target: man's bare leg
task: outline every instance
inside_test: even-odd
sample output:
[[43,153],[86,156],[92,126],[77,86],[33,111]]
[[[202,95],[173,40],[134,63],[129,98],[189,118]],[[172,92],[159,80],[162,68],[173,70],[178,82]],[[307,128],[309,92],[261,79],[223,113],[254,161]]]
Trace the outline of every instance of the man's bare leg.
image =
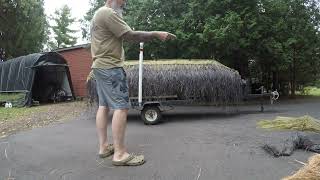
[[113,159],[115,161],[119,161],[124,159],[128,157],[129,155],[125,147],[125,133],[127,122],[127,118],[128,110],[126,109],[124,110],[115,110],[113,116],[112,125],[113,139],[115,151]]
[[103,154],[107,148],[108,144],[107,133],[107,126],[109,110],[108,107],[100,106],[99,106],[96,117],[96,124],[97,132],[99,140],[99,154]]

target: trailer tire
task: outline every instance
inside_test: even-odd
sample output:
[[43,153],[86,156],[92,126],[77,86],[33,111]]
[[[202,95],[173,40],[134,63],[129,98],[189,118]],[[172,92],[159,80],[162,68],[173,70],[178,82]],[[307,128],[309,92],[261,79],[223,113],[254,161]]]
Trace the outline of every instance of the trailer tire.
[[154,125],[158,124],[161,120],[162,115],[160,110],[159,107],[155,106],[146,106],[146,108],[145,106],[141,112],[141,117],[144,122],[145,125]]

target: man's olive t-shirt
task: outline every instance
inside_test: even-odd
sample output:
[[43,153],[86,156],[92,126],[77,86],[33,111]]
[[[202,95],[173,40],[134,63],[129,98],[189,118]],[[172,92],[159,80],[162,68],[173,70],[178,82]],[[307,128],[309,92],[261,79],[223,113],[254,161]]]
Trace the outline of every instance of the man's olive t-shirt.
[[114,10],[110,8],[105,6],[97,10],[93,18],[91,26],[91,50],[93,61],[92,68],[97,68],[108,69],[118,67],[123,67],[125,58],[124,55],[123,42],[122,35],[131,30],[131,29],[123,20]]

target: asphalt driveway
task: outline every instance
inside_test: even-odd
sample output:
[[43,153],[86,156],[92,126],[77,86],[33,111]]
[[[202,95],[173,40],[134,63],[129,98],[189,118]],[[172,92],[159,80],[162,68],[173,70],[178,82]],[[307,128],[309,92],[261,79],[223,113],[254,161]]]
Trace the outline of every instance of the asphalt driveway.
[[272,107],[268,106],[265,113],[258,112],[259,108],[255,106],[241,107],[239,114],[225,115],[218,109],[211,107],[181,107],[164,115],[164,122],[156,126],[144,126],[136,112],[130,112],[127,136],[127,142],[130,152],[143,153],[146,157],[147,163],[140,167],[112,167],[110,159],[102,160],[97,158],[97,143],[93,113],[86,112],[74,120],[64,124],[57,124],[16,134],[0,140],[0,179],[12,178],[16,180],[58,180],[93,180],[97,179],[114,180],[250,180],[268,180],[279,179],[292,173],[302,166],[294,160],[305,162],[313,153],[297,151],[290,157],[274,158],[268,155],[261,149],[261,145],[274,138],[281,139],[282,135],[287,135],[289,132],[269,132],[256,128],[256,121],[263,119],[272,119],[278,115],[299,116],[307,114],[320,119],[320,100],[311,101],[285,102]]

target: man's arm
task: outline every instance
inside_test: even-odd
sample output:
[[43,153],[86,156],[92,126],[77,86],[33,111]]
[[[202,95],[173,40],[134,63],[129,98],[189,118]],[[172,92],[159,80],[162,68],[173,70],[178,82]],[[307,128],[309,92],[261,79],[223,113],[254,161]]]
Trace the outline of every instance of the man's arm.
[[176,36],[172,34],[167,32],[157,31],[145,32],[147,31],[129,31],[122,36],[125,41],[136,42],[147,42],[151,41],[155,39],[160,39],[158,40],[165,41],[171,39],[175,39],[176,37]]

